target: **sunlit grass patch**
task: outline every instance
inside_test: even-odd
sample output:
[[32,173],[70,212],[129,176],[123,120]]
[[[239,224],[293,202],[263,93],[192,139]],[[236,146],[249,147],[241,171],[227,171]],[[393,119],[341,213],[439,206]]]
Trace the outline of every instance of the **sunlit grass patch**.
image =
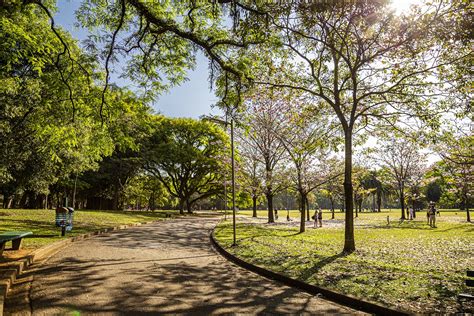
[[[35,249],[58,240],[65,238],[60,236],[60,228],[55,226],[55,210],[48,210],[2,209],[0,212],[0,232],[7,231],[32,231],[33,235],[23,239],[23,249]],[[165,213],[172,213],[177,211],[158,211],[154,212],[134,211],[103,211],[79,210],[74,213],[73,230],[67,233],[66,237],[74,236],[106,228],[122,225],[159,220],[165,217]]]
[[230,247],[232,240],[232,227],[229,221],[220,224],[215,232],[216,240],[230,251],[245,260],[300,280],[356,296],[360,298],[410,310],[416,312],[454,312],[458,306],[456,300],[458,294],[473,291],[465,287],[466,269],[473,269],[474,255],[472,244],[474,237],[474,225],[465,221],[465,214],[461,212],[443,212],[437,219],[437,228],[429,228],[423,213],[419,213],[415,221],[392,222],[387,226],[386,215],[398,219],[400,215],[398,211],[380,213],[363,213],[355,220],[356,226],[355,234],[357,250],[350,254],[341,253],[344,241],[343,225],[319,228],[315,229],[309,224],[305,233],[299,235],[297,226],[285,226],[283,219],[278,225],[269,225],[262,221],[258,223],[248,223],[249,219],[243,217],[237,225],[237,247]]

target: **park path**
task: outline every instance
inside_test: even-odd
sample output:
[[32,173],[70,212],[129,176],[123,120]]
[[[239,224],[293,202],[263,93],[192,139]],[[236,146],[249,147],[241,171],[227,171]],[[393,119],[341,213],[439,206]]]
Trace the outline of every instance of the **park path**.
[[212,249],[209,239],[209,231],[217,223],[217,219],[189,218],[165,221],[109,233],[74,243],[49,259],[46,263],[35,269],[29,291],[29,311],[36,315],[68,314],[76,311],[82,314],[202,314],[313,314],[342,313],[351,314],[355,311],[264,278],[243,269],[227,261]]

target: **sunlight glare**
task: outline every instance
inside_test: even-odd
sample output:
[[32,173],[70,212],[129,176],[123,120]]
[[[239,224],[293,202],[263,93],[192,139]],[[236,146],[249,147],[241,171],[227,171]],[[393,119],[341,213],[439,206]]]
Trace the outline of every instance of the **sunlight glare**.
[[407,13],[412,5],[421,5],[423,1],[421,0],[391,0],[391,2],[390,6],[394,9],[396,14],[398,15],[402,14]]

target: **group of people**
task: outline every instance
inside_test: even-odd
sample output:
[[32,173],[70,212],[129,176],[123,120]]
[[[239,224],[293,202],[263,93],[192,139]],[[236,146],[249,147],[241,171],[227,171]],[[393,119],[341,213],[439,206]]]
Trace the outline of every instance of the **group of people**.
[[[314,221],[314,228],[321,227],[322,227],[322,213],[323,213],[321,208],[320,208],[316,210],[312,218]],[[275,220],[278,220],[278,210],[276,209],[274,209],[274,216]],[[287,221],[291,221],[291,219],[289,215],[289,210],[287,210]]]
[[322,210],[320,207],[317,211],[316,209],[315,212],[312,218],[314,219],[314,228],[317,228],[317,226],[322,227]]

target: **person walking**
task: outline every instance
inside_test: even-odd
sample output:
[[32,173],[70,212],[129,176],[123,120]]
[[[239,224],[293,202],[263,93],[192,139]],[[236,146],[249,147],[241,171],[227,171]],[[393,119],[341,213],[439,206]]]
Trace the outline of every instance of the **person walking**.
[[275,216],[275,220],[278,220],[278,211],[276,208],[274,211]]

